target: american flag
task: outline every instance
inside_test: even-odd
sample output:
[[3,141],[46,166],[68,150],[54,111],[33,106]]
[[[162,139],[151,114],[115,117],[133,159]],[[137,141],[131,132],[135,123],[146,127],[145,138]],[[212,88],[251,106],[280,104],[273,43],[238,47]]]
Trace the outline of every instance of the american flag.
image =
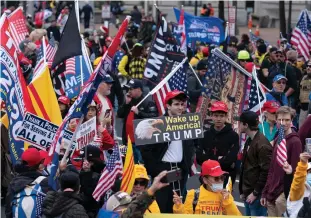
[[311,21],[307,10],[305,10],[301,12],[297,25],[293,31],[292,34],[291,40],[291,44],[295,45],[297,47],[297,51],[302,55],[303,55],[306,60],[310,60],[311,40]]
[[65,61],[66,63],[66,69],[65,74],[71,74],[75,75],[76,74],[75,69],[76,69],[75,64],[75,57],[71,57],[73,58],[70,58]]
[[[163,87],[158,90],[153,96],[160,114],[161,115],[165,114],[165,108],[164,101],[166,96],[168,92],[176,90],[182,91],[186,93],[187,91],[187,78],[185,70],[185,68],[180,68],[168,81],[168,82],[163,85]],[[173,70],[178,64],[178,63],[172,68]]]
[[282,168],[284,164],[287,160],[287,154],[286,141],[285,136],[284,125],[281,125],[279,131],[277,143],[277,148],[276,159],[278,163]]
[[181,48],[181,50],[186,56],[187,54],[186,37],[185,28],[184,13],[184,9],[181,9],[179,22],[178,27],[178,32],[182,33],[181,34],[180,42]]
[[38,74],[40,69],[44,66],[45,66],[44,64],[46,60],[45,57],[46,56],[45,53],[45,41],[44,36],[41,41],[41,45],[37,51],[37,61],[36,65],[34,69],[34,76]]
[[55,43],[55,39],[52,33],[51,32],[51,37],[47,46],[46,56],[48,63],[48,67],[51,68],[54,58],[55,55],[57,50],[57,47]]
[[[250,31],[249,33],[251,42],[252,42],[253,46],[257,47],[255,46],[257,41],[257,40],[261,39]],[[270,45],[270,43],[264,40],[265,45],[268,46]]]
[[119,174],[122,174],[122,169],[123,169],[122,165],[122,161],[120,155],[119,146],[115,145],[113,149],[113,152],[109,159],[105,168],[103,171],[101,176],[95,189],[93,193],[93,198],[97,201],[99,201],[101,196],[107,191],[114,185],[115,179]]
[[[247,89],[248,91],[249,89],[249,99],[247,99],[248,101],[244,103],[248,104],[248,110],[253,111],[257,113],[266,101],[265,92],[266,89],[265,89],[260,83],[258,88],[259,90],[259,91],[257,94],[256,79],[250,78],[249,77],[250,85]],[[258,98],[258,94],[259,92],[259,98]],[[258,100],[260,98],[260,101]]]
[[9,20],[11,34],[13,39],[15,43],[17,48],[19,49],[19,45],[26,37],[29,33],[26,25],[26,21],[24,16],[22,7],[19,7],[8,16],[8,20]]

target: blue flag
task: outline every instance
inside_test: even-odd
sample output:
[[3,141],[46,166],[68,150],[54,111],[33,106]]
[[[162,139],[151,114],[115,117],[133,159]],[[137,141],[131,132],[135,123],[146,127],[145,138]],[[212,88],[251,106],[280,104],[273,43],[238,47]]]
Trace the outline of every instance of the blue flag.
[[[185,12],[184,16],[185,22],[186,36],[188,47],[190,43],[192,48],[196,41],[204,42],[206,43],[219,45],[221,43],[225,40],[225,33],[223,25],[223,21],[221,19],[214,17],[202,17],[194,16],[190,14]],[[180,14],[180,10],[176,8],[174,8],[174,10],[177,21],[179,21]]]

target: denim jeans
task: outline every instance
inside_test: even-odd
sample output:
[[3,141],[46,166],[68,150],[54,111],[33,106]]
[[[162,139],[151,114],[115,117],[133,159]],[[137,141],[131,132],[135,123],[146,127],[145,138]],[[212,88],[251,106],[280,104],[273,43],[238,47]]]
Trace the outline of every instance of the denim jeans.
[[140,150],[133,142],[132,146],[133,148],[134,160],[135,164],[142,164],[144,163],[142,157]]
[[260,196],[258,196],[256,200],[251,204],[244,202],[245,208],[245,215],[248,216],[267,216],[267,209],[260,204]]

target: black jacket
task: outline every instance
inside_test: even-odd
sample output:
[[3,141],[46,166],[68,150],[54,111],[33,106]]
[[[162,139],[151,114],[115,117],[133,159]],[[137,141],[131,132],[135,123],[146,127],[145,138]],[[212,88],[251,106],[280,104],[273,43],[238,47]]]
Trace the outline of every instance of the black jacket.
[[[168,148],[169,143],[167,142],[163,142],[165,143],[160,143],[142,146],[140,148],[147,172],[154,178],[155,177],[161,172],[168,169],[166,169],[166,164],[162,162],[162,159],[166,152]],[[183,151],[183,156],[181,164],[181,168],[186,175],[190,172],[191,165],[192,165],[195,152],[194,141],[192,140],[184,140],[182,141]]]
[[[23,190],[26,186],[30,184],[40,176],[42,176],[43,175],[38,172],[34,171],[33,172],[29,172],[21,173],[17,176],[13,178],[9,186],[7,195],[6,200],[6,206],[5,210],[6,216],[8,218],[13,217],[11,203],[15,194],[18,193]],[[41,181],[40,185],[43,193],[47,193],[50,188],[49,189],[48,183],[48,179],[46,178]]]
[[[187,89],[189,97],[189,100],[191,108],[191,112],[195,112],[196,107],[200,96],[201,96],[202,91],[202,87],[198,80],[192,71],[193,70],[189,70],[188,72],[187,87],[188,87]],[[198,76],[201,82],[203,81],[203,77]]]
[[[230,172],[235,170],[234,163],[236,162],[239,149],[239,137],[237,133],[232,129],[231,124],[226,124],[224,128],[219,132],[214,129],[214,125],[212,125],[210,129],[204,132],[204,138],[198,140],[198,147],[196,152],[196,156],[198,164],[202,165],[203,162],[209,159],[216,160],[220,163],[222,170]],[[217,158],[222,157],[221,160]]]
[[87,215],[85,210],[81,204],[81,200],[78,195],[72,192],[60,192],[50,191],[52,192],[48,192],[43,202],[42,209],[43,214],[42,218],[50,218],[60,216],[62,215],[63,218],[88,218],[89,216]]
[[[124,122],[123,123],[122,137],[124,145],[125,144],[127,144],[126,127],[126,121],[129,114],[131,110],[132,106],[136,106],[144,97],[143,94],[140,98],[136,99],[132,99],[129,103],[130,104],[125,104],[125,102],[118,108],[117,115],[119,118],[123,118]],[[156,105],[154,101],[147,98],[138,108],[139,113],[134,115],[134,119],[140,119],[156,117],[158,116],[158,113]]]
[[117,75],[114,73],[110,72],[109,75],[113,78],[114,82],[111,88],[111,92],[108,96],[109,99],[112,104],[113,108],[114,108],[115,97],[117,97],[118,104],[120,107],[124,101],[124,97],[122,88],[119,80]]
[[266,183],[273,150],[272,146],[264,135],[258,131],[252,141],[250,138],[246,141],[243,152],[243,156],[241,170],[239,186],[240,194],[244,194],[246,198],[250,194],[255,190],[259,194],[261,193]]

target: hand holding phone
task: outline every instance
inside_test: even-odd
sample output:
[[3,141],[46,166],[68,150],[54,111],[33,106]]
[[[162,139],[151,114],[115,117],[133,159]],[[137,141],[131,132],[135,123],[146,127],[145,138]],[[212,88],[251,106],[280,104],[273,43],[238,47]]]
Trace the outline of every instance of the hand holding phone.
[[177,170],[172,170],[167,172],[166,176],[164,176],[161,180],[162,183],[171,183],[182,179],[182,174],[181,169],[175,169]]

